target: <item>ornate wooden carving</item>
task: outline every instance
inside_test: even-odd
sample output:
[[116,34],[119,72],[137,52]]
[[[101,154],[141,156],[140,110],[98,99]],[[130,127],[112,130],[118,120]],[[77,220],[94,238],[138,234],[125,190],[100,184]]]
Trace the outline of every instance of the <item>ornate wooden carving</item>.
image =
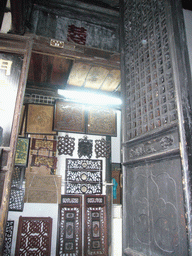
[[95,150],[96,156],[97,158],[102,157],[110,158],[111,154],[111,143],[110,141],[106,141],[106,140],[102,138],[101,140],[95,140]]
[[82,105],[61,101],[57,100],[55,105],[54,124],[54,130],[58,131],[73,132],[84,133],[85,131],[85,126],[84,109]]
[[68,28],[68,33],[67,40],[70,42],[71,41],[78,44],[83,45],[85,45],[86,41],[86,31],[88,31],[84,28],[82,27],[77,27],[74,25],[69,25]]
[[42,139],[38,139],[34,138],[32,140],[31,149],[33,150],[48,149],[46,150],[56,152],[57,141],[55,140],[47,140],[46,138]]
[[78,154],[79,158],[84,157],[88,158],[90,159],[92,155],[93,141],[94,140],[88,140],[86,135],[85,137],[84,135],[83,139],[79,139],[78,144]]
[[24,203],[24,196],[25,194],[23,189],[19,189],[13,188],[11,190],[9,202],[9,211],[23,211]]
[[3,256],[10,256],[11,254],[12,241],[14,226],[14,221],[7,221],[5,231],[5,235],[3,249]]
[[64,136],[59,136],[58,139],[58,146],[57,144],[58,154],[60,155],[65,154],[63,155],[68,155],[72,156],[73,154],[73,152],[75,148],[75,138],[71,137],[70,138],[67,134],[64,138]]
[[52,224],[52,219],[49,217],[24,217],[20,216],[19,221],[16,248],[15,255],[45,255],[50,256],[51,250],[51,246]]
[[27,109],[27,118],[26,133],[45,134],[56,134],[56,132],[52,130],[53,126],[53,118],[54,106],[52,105],[44,105],[28,104]]
[[91,196],[85,195],[85,231],[84,235],[85,247],[85,255],[90,256],[95,255],[99,255],[104,256],[108,255],[107,234],[107,226],[106,209],[106,205],[105,207],[106,201],[105,202],[106,198],[105,196]]
[[46,167],[51,168],[56,169],[57,159],[56,157],[45,156],[39,155],[32,155],[32,157],[31,166],[35,166],[40,167],[41,165],[48,166]]
[[71,159],[67,159],[66,162],[66,193],[69,194],[101,194],[102,192],[102,162],[98,160],[87,160]]
[[88,128],[88,134],[94,134],[103,135],[116,136],[117,131],[116,130],[116,114],[115,110],[111,109],[104,108],[98,107],[93,107],[89,109],[88,116],[88,125],[87,130]]
[[66,159],[66,169],[79,169],[96,170],[102,170],[102,160],[97,160],[81,159]]
[[62,204],[59,205],[58,229],[58,235],[57,242],[58,240],[57,251],[57,256],[61,255],[63,256],[74,255],[81,256],[82,254],[82,220],[82,200],[80,196],[79,196],[62,195]]

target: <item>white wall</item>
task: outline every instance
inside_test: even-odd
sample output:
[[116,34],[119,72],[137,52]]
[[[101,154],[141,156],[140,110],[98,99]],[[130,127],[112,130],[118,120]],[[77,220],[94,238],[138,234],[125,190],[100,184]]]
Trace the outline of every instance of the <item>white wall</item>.
[[184,18],[185,24],[186,34],[187,40],[187,44],[189,56],[189,57],[191,72],[192,75],[192,11],[183,9]]

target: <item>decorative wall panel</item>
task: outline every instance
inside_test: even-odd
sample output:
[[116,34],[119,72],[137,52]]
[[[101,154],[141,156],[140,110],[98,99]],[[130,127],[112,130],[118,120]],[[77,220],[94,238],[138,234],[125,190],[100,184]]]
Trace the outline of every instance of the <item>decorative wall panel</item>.
[[20,216],[19,221],[16,248],[15,255],[43,255],[50,256],[51,248],[52,223],[52,219],[49,217],[24,217]]
[[93,150],[93,140],[88,139],[87,136],[82,137],[84,138],[78,140],[78,154],[79,158],[84,157],[89,158],[89,160],[92,156]]
[[110,158],[111,154],[111,143],[110,141],[106,141],[106,140],[102,138],[101,140],[95,140],[95,148],[96,158],[103,157]]
[[82,254],[82,204],[82,200],[80,196],[79,196],[62,195],[62,204],[59,205],[58,229],[58,236],[57,240],[58,242],[57,251],[57,255],[66,256],[70,255],[77,256],[81,256]]
[[29,173],[27,173],[26,176],[26,186],[25,197],[25,201],[29,203],[60,203],[61,197],[61,176],[55,175],[41,175]]
[[5,235],[3,249],[3,256],[10,256],[11,254],[12,240],[14,228],[14,221],[7,221],[5,231]]
[[104,108],[98,107],[93,107],[89,109],[88,114],[88,124],[87,128],[88,130],[88,134],[107,135],[112,136],[116,136],[117,132],[116,127],[116,114],[115,110],[111,109]]
[[54,130],[58,131],[75,132],[80,133],[84,133],[85,131],[85,124],[84,109],[82,105],[61,101],[57,100],[55,105],[54,124]]
[[75,138],[71,137],[70,138],[67,134],[66,136],[58,136],[58,144],[57,148],[58,150],[58,154],[60,155],[65,154],[63,155],[68,155],[72,156],[73,154],[73,152],[75,148]]
[[31,167],[32,166],[40,167],[42,165],[47,166],[45,167],[56,169],[57,159],[56,157],[47,156],[37,155],[32,155]]
[[127,129],[126,140],[129,140],[143,134],[161,127],[163,128],[177,120],[177,113],[175,101],[175,84],[173,78],[173,74],[168,31],[166,11],[166,1],[158,1],[154,0],[150,2],[146,0],[137,5],[137,1],[129,1],[125,1],[125,32],[126,42],[125,46],[126,80],[126,115],[125,117]]
[[101,194],[102,192],[102,162],[98,160],[85,160],[71,159],[67,159],[66,162],[66,193],[69,194]]
[[[137,250],[144,253],[147,251],[147,255],[154,255],[158,253],[160,255],[187,255],[186,235],[184,213],[184,205],[181,199],[183,192],[181,181],[181,171],[180,173],[181,164],[179,158],[173,158],[171,159],[167,159],[146,164],[145,163],[127,168],[127,174],[124,185],[126,185],[127,201],[124,201],[124,215],[126,210],[127,218],[124,224],[128,228],[134,230],[134,232],[127,233],[126,244],[129,244],[129,248]],[[182,244],[178,242],[182,240]]]
[[9,202],[9,211],[23,211],[24,203],[24,197],[25,193],[23,189],[11,188],[11,190]]
[[44,105],[28,104],[27,109],[27,118],[26,133],[45,134],[56,134],[56,132],[52,130],[53,126],[53,120],[54,106],[50,105]]
[[85,230],[84,234],[85,248],[85,255],[89,256],[94,255],[100,255],[104,256],[108,255],[107,234],[107,229],[106,208],[106,197],[104,196],[90,196],[86,195],[84,199],[85,199]]
[[18,166],[20,166],[27,167],[28,161],[29,150],[30,144],[30,138],[18,137],[16,149],[15,161],[15,165]]
[[23,181],[24,177],[25,168],[15,166],[14,169],[12,178],[11,187],[12,188],[14,188],[21,189],[23,185]]
[[42,139],[38,139],[34,138],[32,140],[31,149],[33,150],[48,149],[46,150],[56,152],[57,141],[55,140],[47,140],[46,138]]

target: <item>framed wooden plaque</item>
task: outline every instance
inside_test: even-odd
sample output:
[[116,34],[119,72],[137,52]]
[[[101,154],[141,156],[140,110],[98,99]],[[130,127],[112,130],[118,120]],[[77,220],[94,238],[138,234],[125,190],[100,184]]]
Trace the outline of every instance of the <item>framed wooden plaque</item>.
[[20,137],[18,137],[18,139],[16,149],[15,162],[15,166],[27,167],[28,163],[29,149],[30,142],[30,138]]
[[94,108],[90,108],[88,112],[88,119],[87,132],[88,134],[92,134],[106,136],[117,136],[116,119],[116,113],[114,109],[104,108],[96,107],[92,107]]
[[54,130],[57,131],[72,132],[81,133],[85,133],[85,113],[83,105],[72,103],[65,102],[60,100],[58,100],[57,102],[56,100],[54,115]]
[[44,105],[32,104],[28,104],[27,114],[27,118],[26,133],[33,134],[56,134],[56,132],[52,130],[53,126],[53,118],[54,106],[52,105]]

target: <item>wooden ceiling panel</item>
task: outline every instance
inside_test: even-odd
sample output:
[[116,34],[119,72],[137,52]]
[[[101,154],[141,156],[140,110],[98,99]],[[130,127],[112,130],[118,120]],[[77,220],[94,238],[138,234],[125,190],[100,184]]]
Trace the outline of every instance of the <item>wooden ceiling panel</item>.
[[84,86],[85,81],[89,71],[91,69],[91,65],[89,64],[82,63],[78,62],[80,63],[74,63],[72,67],[71,72],[70,72],[67,84],[69,85],[76,86]]
[[108,68],[107,70],[106,68],[93,66],[90,70],[88,74],[87,78],[85,82],[85,87],[95,89],[100,89],[100,86],[101,88],[103,82],[106,78],[109,72]]
[[93,65],[93,64],[81,62],[74,62],[73,60],[56,56],[34,53],[32,53],[28,77],[28,84],[37,87],[48,87],[54,89],[69,87],[76,87],[74,86],[93,89],[107,91],[109,92],[116,91],[119,86],[120,82],[120,70],[107,67]]
[[108,91],[113,91],[117,90],[118,87],[121,81],[121,75],[120,70],[111,70],[104,81],[102,85],[101,90]]

